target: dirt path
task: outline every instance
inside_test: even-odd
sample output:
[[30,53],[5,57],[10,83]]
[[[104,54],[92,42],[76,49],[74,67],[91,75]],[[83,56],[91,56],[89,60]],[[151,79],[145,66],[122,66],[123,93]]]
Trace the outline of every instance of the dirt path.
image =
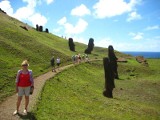
[[[14,115],[12,115],[16,108],[17,94],[15,94],[11,96],[6,99],[5,101],[0,104],[0,120],[15,120],[20,119],[27,118],[23,113],[22,111],[24,110],[24,97],[23,97],[19,112],[21,114],[13,116]],[[33,108],[32,107],[36,104],[36,101],[45,83],[45,81],[53,77],[58,73],[74,65],[72,64],[70,65],[64,66],[59,68],[55,74],[55,72],[51,72],[51,71],[40,76],[34,79],[35,85],[35,87],[33,95],[30,96],[30,102],[28,107],[28,111],[29,111]],[[29,112],[28,115],[29,116],[31,116],[31,113]],[[31,119],[32,118],[29,118],[27,119]],[[33,117],[32,120],[33,119],[34,119]]]

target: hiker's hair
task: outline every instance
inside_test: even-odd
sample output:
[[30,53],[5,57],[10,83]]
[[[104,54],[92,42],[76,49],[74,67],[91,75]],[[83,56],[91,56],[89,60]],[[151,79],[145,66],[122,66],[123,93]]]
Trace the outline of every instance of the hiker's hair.
[[29,64],[27,60],[24,60],[21,64],[21,66],[25,65],[29,66]]

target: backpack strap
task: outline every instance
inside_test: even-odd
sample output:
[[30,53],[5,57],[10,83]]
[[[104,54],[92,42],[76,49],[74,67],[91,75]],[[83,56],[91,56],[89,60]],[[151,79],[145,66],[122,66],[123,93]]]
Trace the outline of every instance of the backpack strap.
[[32,70],[28,70],[30,75],[30,81],[32,84],[33,86],[34,82],[33,77]]
[[22,70],[18,70],[16,78],[16,83],[20,82],[19,81],[19,77],[22,72]]

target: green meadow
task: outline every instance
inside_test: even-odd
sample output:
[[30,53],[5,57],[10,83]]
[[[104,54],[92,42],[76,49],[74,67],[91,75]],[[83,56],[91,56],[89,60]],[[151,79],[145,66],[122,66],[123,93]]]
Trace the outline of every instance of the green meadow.
[[[160,59],[147,59],[149,66],[147,67],[140,64],[134,58],[116,51],[117,57],[123,57],[127,59],[128,63],[118,63],[119,67],[118,68],[120,79],[115,81],[116,87],[113,92],[114,97],[113,99],[109,99],[103,96],[102,93],[104,89],[104,73],[102,61],[93,61],[89,63],[83,63],[72,67],[59,73],[53,78],[47,81],[40,96],[39,95],[37,105],[33,108],[31,116],[30,116],[25,119],[35,118],[39,120],[46,120],[50,119],[57,120],[121,120],[160,120],[160,111],[160,90]],[[69,49],[67,40],[50,33],[38,32],[32,27],[0,12],[0,83],[0,102],[4,101],[9,96],[13,95],[15,92],[15,79],[17,71],[21,68],[21,62],[25,59],[29,60],[30,67],[29,68],[33,70],[34,78],[51,70],[50,60],[53,55],[56,57],[60,57],[62,62],[61,66],[71,64],[71,56],[78,53],[83,54],[85,49],[87,48],[87,45],[75,42],[75,46],[76,52],[71,52]],[[91,59],[102,59],[107,56],[107,48],[94,47],[92,54],[88,56]],[[24,30],[19,26],[27,26],[28,31]]]
[[160,98],[159,94],[160,94],[159,88],[160,84],[160,80],[159,68],[155,66],[160,60],[156,60],[156,63],[151,59],[148,60],[151,67],[145,67],[138,64],[133,58],[127,63],[119,63],[119,68],[118,68],[120,79],[115,81],[116,87],[113,92],[114,99],[107,98],[102,95],[104,88],[104,74],[103,65],[102,61],[97,62],[85,63],[71,68],[60,73],[53,78],[47,81],[40,96],[39,97],[37,105],[33,111],[35,117],[39,120],[49,119],[58,120],[159,120],[160,118]]
[[[25,59],[29,60],[30,67],[28,67],[34,71],[34,77],[38,76],[42,74],[51,70],[50,62],[51,56],[60,57],[62,62],[61,66],[62,66],[73,63],[71,61],[71,56],[79,53],[83,54],[85,49],[87,48],[87,45],[75,42],[77,52],[71,52],[69,49],[68,45],[68,41],[62,38],[52,34],[50,34],[43,32],[37,32],[34,28],[11,17],[7,15],[0,12],[0,66],[0,97],[0,101],[4,101],[6,97],[12,95],[15,91],[15,80],[16,74],[19,69],[21,69],[21,62]],[[93,58],[102,58],[105,54],[106,49],[98,47],[95,47],[93,54],[88,57]],[[28,31],[24,30],[19,26],[27,26],[28,30]]]

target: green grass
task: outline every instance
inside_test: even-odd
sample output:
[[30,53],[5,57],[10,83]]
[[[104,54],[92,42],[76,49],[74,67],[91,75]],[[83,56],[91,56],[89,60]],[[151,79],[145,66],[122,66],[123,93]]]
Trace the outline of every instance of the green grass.
[[[102,92],[104,88],[104,74],[102,62],[93,62],[89,64],[85,63],[81,65],[73,67],[60,73],[55,77],[47,82],[43,89],[42,93],[39,97],[37,105],[34,109],[33,113],[30,113],[31,117],[35,117],[39,120],[44,119],[51,119],[64,120],[69,119],[74,120],[89,120],[94,119],[99,120],[130,120],[134,119],[139,120],[160,120],[160,111],[160,98],[159,94],[160,84],[160,71],[159,73],[160,59],[148,59],[149,67],[146,67],[136,62],[134,58],[116,51],[117,57],[126,57],[129,63],[119,63],[118,71],[119,71],[120,80],[116,80],[116,87],[114,90],[114,99],[109,99],[102,96]],[[30,64],[30,69],[32,69],[35,77],[48,71],[51,69],[50,64],[50,58],[54,55],[55,57],[59,56],[62,61],[62,65],[71,64],[71,56],[78,53],[82,54],[87,47],[86,45],[76,42],[76,52],[71,52],[68,47],[68,41],[55,35],[42,32],[38,32],[33,28],[23,23],[0,12],[0,52],[1,50],[0,59],[0,101],[3,101],[8,96],[12,95],[15,90],[15,78],[17,70],[21,68],[20,65],[24,59],[28,59]],[[92,53],[89,57],[92,59],[101,59],[105,56],[107,56],[107,49],[105,48],[95,47]],[[19,25],[26,26],[30,29],[27,31],[21,28]]]
[[[39,97],[39,101],[33,112],[35,116],[38,120],[48,119],[59,120],[113,120],[156,120],[160,119],[160,101],[159,103],[160,98],[159,93],[160,79],[153,81],[154,77],[156,73],[152,72],[148,67],[139,66],[139,64],[135,65],[136,64],[135,60],[132,60],[128,63],[119,63],[119,72],[120,80],[115,80],[116,86],[113,92],[114,94],[114,99],[109,99],[103,96],[102,92],[104,88],[104,74],[102,62],[94,62],[89,64],[85,63],[81,65],[73,67],[63,72],[58,74],[57,76],[52,79],[48,80],[43,90],[41,96]],[[159,70],[159,68],[153,66],[155,65],[154,60],[149,60],[149,62],[154,63],[149,67],[154,70]],[[128,74],[127,75],[127,71],[132,71],[132,74],[135,74],[135,76]],[[131,65],[130,62],[134,62]],[[148,74],[150,70],[150,74]],[[149,76],[147,80],[147,76]]]
[[[57,36],[50,33],[50,34],[43,32],[38,32],[32,27],[7,15],[0,12],[0,45],[0,66],[1,64],[0,71],[0,102],[4,100],[8,96],[12,95],[14,93],[15,89],[15,78],[17,71],[21,68],[20,64],[24,59],[28,59],[30,65],[29,69],[33,70],[34,77],[38,76],[50,70],[51,69],[50,64],[50,60],[53,55],[56,57],[60,57],[62,62],[61,66],[72,63],[71,62],[71,56],[78,53],[83,54],[85,49],[87,48],[87,45],[80,43],[75,42],[76,48],[76,52],[74,52],[70,51],[68,45],[68,41],[62,38]],[[88,56],[92,59],[101,59],[106,55],[107,51],[107,49],[98,47],[95,47],[92,53],[92,54]],[[24,30],[19,26],[26,26],[28,27],[28,31]],[[118,52],[117,53],[118,56],[125,55]]]

